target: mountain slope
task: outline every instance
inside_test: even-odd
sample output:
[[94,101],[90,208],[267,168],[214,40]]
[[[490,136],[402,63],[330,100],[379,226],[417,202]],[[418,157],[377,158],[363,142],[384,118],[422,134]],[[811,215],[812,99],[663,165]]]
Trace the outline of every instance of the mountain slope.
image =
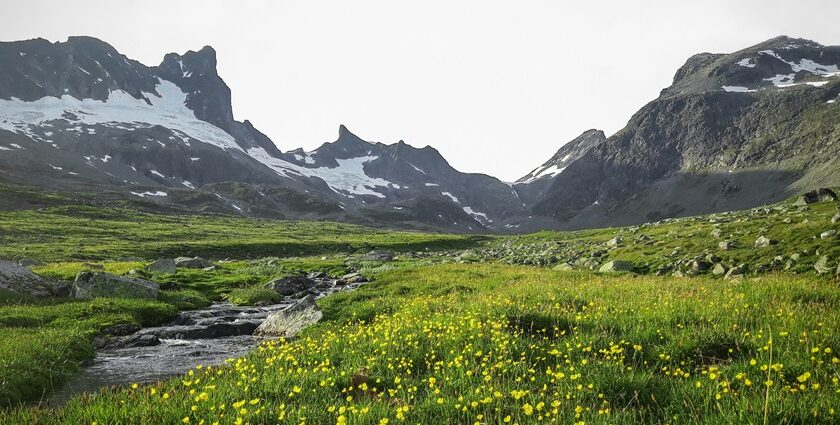
[[[363,141],[342,126],[337,140],[308,153],[298,149],[285,153],[248,121],[235,121],[231,105],[231,91],[218,74],[216,53],[210,46],[186,54],[167,54],[160,65],[151,68],[123,56],[107,43],[88,37],[72,37],[60,44],[40,39],[0,44],[0,138],[0,182],[72,191],[108,191],[162,205],[204,211],[276,217],[338,219],[372,224],[467,231],[485,231],[498,225],[511,216],[524,213],[524,207],[509,186],[489,176],[459,173],[433,148],[416,149],[402,142],[391,145]],[[430,211],[427,205],[439,205]]]
[[840,147],[840,110],[836,102],[840,89],[840,47],[824,47],[810,41],[780,37],[729,55],[701,54],[693,57],[676,73],[673,84],[631,118],[626,127],[570,164],[552,180],[549,188],[533,205],[533,213],[550,217],[570,228],[639,223],[668,217],[745,208],[780,200],[814,186],[840,184],[840,166],[834,154]]

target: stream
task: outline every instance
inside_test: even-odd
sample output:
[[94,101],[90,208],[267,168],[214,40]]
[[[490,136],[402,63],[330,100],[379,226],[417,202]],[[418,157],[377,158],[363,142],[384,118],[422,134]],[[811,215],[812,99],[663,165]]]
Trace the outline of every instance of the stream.
[[[70,399],[81,394],[94,392],[107,386],[149,383],[185,373],[196,365],[213,366],[223,364],[226,359],[245,355],[265,338],[252,335],[255,329],[272,313],[291,305],[299,297],[291,296],[283,303],[265,306],[238,306],[225,302],[217,302],[204,309],[180,312],[175,319],[163,326],[146,328],[113,338],[97,350],[95,357],[67,382],[55,390],[46,398],[45,403],[47,407],[60,407]],[[334,292],[355,289],[363,283],[357,283],[339,286],[334,279],[313,279],[318,285],[306,292],[315,294],[319,298]]]

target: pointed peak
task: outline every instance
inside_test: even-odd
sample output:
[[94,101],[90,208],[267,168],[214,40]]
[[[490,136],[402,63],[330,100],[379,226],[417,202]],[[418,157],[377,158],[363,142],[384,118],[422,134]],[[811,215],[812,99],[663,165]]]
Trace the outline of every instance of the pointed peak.
[[352,132],[349,131],[347,127],[343,124],[341,124],[339,128],[339,138],[350,135],[355,136]]

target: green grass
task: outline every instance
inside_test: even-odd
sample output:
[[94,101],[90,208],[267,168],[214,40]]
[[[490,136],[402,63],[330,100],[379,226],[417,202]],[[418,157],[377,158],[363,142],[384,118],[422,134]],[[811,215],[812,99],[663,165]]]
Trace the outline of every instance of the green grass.
[[274,341],[222,368],[196,368],[184,377],[133,389],[108,389],[97,395],[73,400],[64,408],[53,411],[25,408],[7,412],[5,423],[179,423],[186,418],[191,423],[234,423],[238,417],[249,423],[335,423],[377,424],[383,419],[399,423],[503,423],[572,422],[624,424],[637,423],[762,423],[766,412],[769,423],[820,424],[837,423],[835,408],[840,404],[837,351],[840,347],[840,294],[834,284],[823,279],[777,275],[731,282],[701,277],[692,278],[611,276],[494,264],[411,267],[380,274],[377,281],[354,292],[336,294],[319,302],[326,319],[292,342]]
[[[333,423],[344,419],[351,423],[491,423],[762,423],[767,418],[768,423],[814,424],[838,422],[834,411],[840,404],[840,294],[832,273],[817,275],[812,265],[823,255],[834,268],[840,256],[838,239],[819,239],[820,232],[840,227],[829,220],[838,210],[838,203],[819,203],[801,209],[788,202],[762,209],[680,219],[633,227],[499,237],[486,237],[393,232],[332,223],[292,222],[204,216],[158,216],[113,209],[67,206],[35,211],[0,212],[0,256],[19,256],[47,261],[32,270],[52,278],[70,280],[80,271],[99,269],[121,275],[143,268],[151,259],[193,254],[216,259],[216,270],[179,269],[174,275],[140,273],[161,285],[159,301],[101,300],[35,300],[0,293],[0,398],[6,406],[36,399],[72,374],[93,352],[89,341],[101,328],[117,323],[159,324],[181,309],[200,308],[223,298],[244,305],[279,299],[262,285],[274,278],[318,270],[335,277],[355,269],[376,280],[358,290],[336,294],[318,301],[325,318],[292,343],[273,341],[222,368],[197,368],[185,377],[135,389],[117,388],[72,400],[66,407],[53,411],[18,406],[0,413],[0,423],[126,423],[235,422],[238,417],[252,423]],[[666,265],[676,265],[664,274],[686,271],[688,261],[714,254],[725,267],[747,264],[747,278],[727,281],[704,272],[694,278],[652,277]],[[594,267],[612,259],[630,260],[639,274],[602,275],[588,271],[558,272],[550,267],[567,261],[584,270],[581,260],[595,260]],[[375,248],[405,251],[396,262],[368,261],[359,254]],[[779,242],[766,248],[752,247],[759,234]],[[735,240],[739,247],[725,252],[717,247],[720,240]],[[450,264],[467,248],[471,264]],[[348,388],[363,374],[367,376],[367,388]],[[618,235],[624,242],[609,249],[605,242]]]
[[160,324],[174,317],[178,310],[172,305],[151,301],[116,299],[101,299],[85,301],[69,300],[28,301],[19,299],[6,301],[0,308],[0,403],[5,406],[13,405],[21,401],[36,400],[52,388],[60,384],[76,371],[81,361],[92,358],[94,353],[90,340],[101,329],[118,323],[134,323],[147,326]]
[[248,288],[234,289],[225,295],[225,299],[230,302],[237,305],[254,305],[260,303],[276,304],[283,300],[283,296],[282,296],[274,290],[266,287],[254,287],[252,288]]
[[0,257],[12,258],[16,256],[45,261],[145,259],[198,255],[216,259],[231,258],[241,259],[274,256],[286,257],[344,252],[366,251],[371,249],[416,250],[470,247],[486,237],[392,231],[328,222],[279,221],[219,216],[167,216],[133,212],[129,210],[83,206],[60,206],[36,210],[0,212]]

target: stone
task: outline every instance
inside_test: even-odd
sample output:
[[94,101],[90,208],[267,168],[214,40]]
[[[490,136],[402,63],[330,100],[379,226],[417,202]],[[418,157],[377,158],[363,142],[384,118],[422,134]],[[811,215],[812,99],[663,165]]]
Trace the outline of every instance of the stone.
[[794,205],[802,206],[814,203],[836,201],[838,196],[830,189],[826,188],[821,188],[816,190],[808,192],[798,197]]
[[734,241],[728,240],[727,240],[720,242],[718,245],[721,250],[729,250],[733,249],[737,247],[737,245]]
[[825,231],[820,234],[820,239],[829,239],[834,237],[838,234],[837,230],[831,229],[832,230]]
[[367,278],[359,273],[355,272],[353,273],[346,274],[339,278],[337,284],[345,284],[361,283],[368,282]]
[[723,232],[718,228],[714,228],[710,233],[711,236],[715,238],[719,238],[722,236]]
[[620,260],[614,260],[603,264],[599,269],[599,272],[605,272],[609,273],[618,272],[632,272],[634,269],[633,263],[628,261]]
[[705,255],[705,260],[709,263],[714,264],[720,262],[720,257],[712,253]]
[[316,282],[304,275],[298,275],[294,276],[291,276],[275,279],[267,283],[266,286],[273,289],[281,295],[288,296],[301,292],[315,285]]
[[159,259],[148,265],[144,268],[148,272],[162,274],[175,274],[177,271],[176,263],[174,259]]
[[52,282],[35,274],[27,268],[15,262],[0,260],[0,291],[7,291],[22,295],[37,297],[46,297],[54,295],[55,288]]
[[138,335],[118,336],[104,334],[93,338],[92,345],[97,349],[112,349],[125,348],[146,347],[160,345],[161,341],[157,336],[149,334]]
[[303,329],[319,321],[323,315],[317,306],[313,295],[309,295],[282,310],[272,313],[254,332],[255,335],[273,336],[287,338],[293,337]]
[[557,265],[553,267],[554,270],[567,271],[569,271],[574,270],[574,266],[568,262],[564,262]]
[[779,243],[762,235],[757,238],[755,242],[754,247],[757,248],[767,247],[771,245],[776,245],[774,244]]
[[738,279],[743,278],[745,272],[746,266],[743,264],[733,267],[727,271],[724,277],[726,279]]
[[123,277],[101,272],[82,272],[77,275],[72,288],[72,295],[76,298],[95,298],[102,297],[125,298],[135,298],[156,299],[159,291],[159,285],[153,282],[137,278]]
[[319,279],[325,279],[329,277],[326,273],[318,271],[314,271],[316,272],[311,272],[306,275],[307,278],[312,280]]
[[690,271],[694,274],[698,274],[703,272],[709,269],[710,264],[702,260],[695,260],[690,261],[689,265]]
[[726,269],[722,264],[718,263],[717,262],[712,269],[712,274],[716,276],[720,276],[726,274]]
[[832,224],[833,223],[837,223],[840,222],[840,213],[836,213],[831,219]]
[[119,324],[111,326],[101,330],[100,333],[106,335],[120,336],[124,336],[129,335],[135,333],[141,329],[140,326],[132,323],[126,324]]
[[176,267],[180,268],[184,268],[203,269],[209,267],[213,265],[209,260],[199,257],[179,257],[174,260]]
[[817,272],[819,274],[825,274],[830,272],[834,269],[829,263],[829,257],[824,255],[820,257],[813,267]]
[[617,236],[605,242],[607,247],[620,247],[623,241],[621,237]]

